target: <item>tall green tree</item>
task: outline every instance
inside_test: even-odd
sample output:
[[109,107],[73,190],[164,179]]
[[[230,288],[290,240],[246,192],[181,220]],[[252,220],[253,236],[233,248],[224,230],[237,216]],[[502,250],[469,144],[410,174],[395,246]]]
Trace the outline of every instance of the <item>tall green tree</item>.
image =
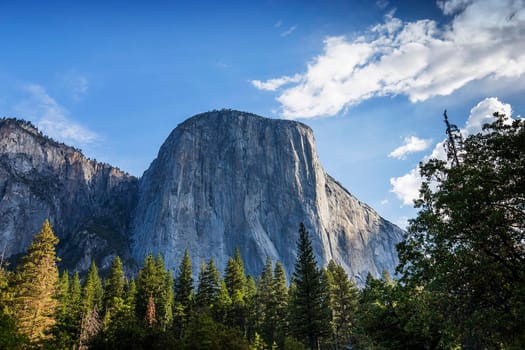
[[332,311],[332,338],[333,346],[336,350],[345,348],[352,342],[352,331],[355,326],[357,315],[359,291],[355,282],[353,279],[349,279],[343,267],[336,265],[332,259],[328,264],[327,275],[330,287],[330,308]]
[[182,306],[185,315],[189,315],[192,305],[194,301],[194,283],[192,275],[192,266],[191,259],[187,250],[185,250],[182,262],[179,266],[179,272],[175,282],[175,301],[177,304]]
[[273,274],[273,268],[271,259],[267,257],[265,265],[258,280],[257,297],[259,308],[260,335],[266,344],[272,344],[276,338],[275,334],[280,325],[276,324],[276,297],[275,282]]
[[275,342],[279,347],[283,348],[285,338],[288,334],[288,307],[289,293],[286,278],[286,274],[283,265],[278,261],[276,261],[274,269],[274,287],[275,309],[275,324],[280,326],[275,331]]
[[83,316],[87,316],[95,307],[98,311],[102,310],[102,306],[104,291],[102,281],[99,275],[97,266],[94,261],[92,261],[83,284],[82,291]]
[[231,309],[228,316],[228,325],[230,326],[237,327],[243,331],[245,330],[246,322],[246,277],[244,269],[244,264],[241,257],[239,249],[236,246],[234,257],[228,260],[225,272],[224,279],[231,301]]
[[[138,319],[144,319],[146,314],[150,297],[151,296],[156,304],[159,302],[160,295],[165,285],[165,273],[163,264],[159,256],[156,261],[151,254],[145,257],[144,263],[137,276],[136,283],[137,290],[136,297],[136,308]],[[161,309],[156,305],[156,309]]]
[[522,318],[525,313],[525,251],[522,246],[525,241],[525,212],[524,208],[525,188],[525,119],[511,120],[502,115],[495,114],[495,122],[485,125],[483,132],[469,136],[459,147],[451,137],[447,145],[449,157],[447,161],[432,159],[420,165],[421,175],[424,179],[416,205],[419,210],[417,217],[411,221],[404,241],[398,247],[400,262],[399,270],[405,283],[422,288],[441,298],[441,312],[466,348],[525,348],[525,323]]
[[166,271],[164,275],[164,282],[158,299],[157,306],[157,317],[161,331],[165,331],[167,328],[171,327],[174,319],[173,311],[174,307],[174,280],[171,271]]
[[111,267],[110,275],[106,282],[104,293],[104,302],[106,313],[108,312],[113,313],[117,312],[118,308],[121,307],[124,302],[124,298],[125,278],[124,272],[121,260],[117,255],[113,261]]
[[327,301],[329,294],[328,286],[324,278],[322,271],[317,268],[312,247],[305,227],[301,222],[299,230],[299,239],[297,245],[297,259],[293,275],[295,287],[291,296],[290,309],[290,317],[292,334],[298,339],[302,339],[307,346],[312,350],[318,348],[321,338],[326,337],[330,334],[330,311]]
[[186,248],[182,261],[179,266],[179,270],[178,275],[175,281],[175,294],[174,298],[175,302],[175,314],[174,316],[176,325],[179,332],[179,337],[183,337],[184,330],[189,320],[195,299],[194,290],[194,283],[192,275],[192,266],[191,259]]
[[13,350],[17,350],[23,348],[27,345],[28,339],[18,332],[17,330],[12,308],[13,304],[13,293],[11,284],[14,274],[6,269],[6,264],[1,257],[0,262],[0,349]]
[[221,281],[220,274],[215,265],[215,262],[212,258],[205,266],[201,265],[198,288],[196,299],[197,305],[202,308],[206,308],[210,309],[216,302],[217,298],[221,288]]
[[56,297],[59,277],[56,263],[58,259],[55,252],[55,246],[59,240],[55,235],[48,220],[45,220],[41,230],[34,238],[17,269],[14,302],[14,308],[18,330],[32,341],[39,341],[48,337],[47,333],[55,323],[55,311],[58,305]]

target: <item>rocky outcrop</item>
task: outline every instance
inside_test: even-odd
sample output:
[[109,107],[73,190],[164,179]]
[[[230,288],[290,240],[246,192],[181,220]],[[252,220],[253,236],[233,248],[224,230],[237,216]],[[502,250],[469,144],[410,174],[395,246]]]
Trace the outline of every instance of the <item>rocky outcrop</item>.
[[240,248],[248,273],[259,275],[267,256],[282,262],[289,275],[294,267],[299,223],[303,222],[309,230],[318,263],[325,264],[332,258],[362,284],[368,271],[377,277],[384,268],[392,272],[398,261],[394,245],[402,239],[402,230],[383,219],[370,207],[360,202],[324,171],[317,157],[312,129],[302,123],[264,118],[236,111],[223,110],[201,114],[187,120],[174,129],[161,148],[156,158],[140,180],[137,208],[133,220],[132,237],[132,255],[140,262],[147,253],[161,253],[168,267],[175,270],[181,260],[184,249],[188,249],[195,264],[213,257],[222,269],[236,247]]
[[162,254],[168,268],[175,270],[181,261],[184,250],[188,249],[196,267],[201,260],[214,258],[221,269],[225,267],[228,257],[239,247],[248,273],[258,276],[267,256],[282,262],[289,276],[294,268],[299,223],[303,222],[309,231],[318,263],[325,264],[332,258],[362,284],[368,271],[377,277],[384,268],[392,272],[397,263],[395,245],[402,239],[402,230],[380,217],[372,208],[360,202],[324,171],[317,157],[312,129],[302,123],[264,118],[237,111],[223,110],[201,114],[187,120],[173,130],[149,168],[139,180],[109,165],[88,159],[77,149],[58,143],[43,135],[29,123],[12,119],[0,119],[0,249],[8,256],[15,257],[24,252],[45,219],[49,218],[60,240],[58,251],[63,266],[73,270],[86,270],[92,258],[103,268],[108,266],[114,255],[119,254],[130,267],[141,262],[147,253]]
[[131,214],[135,206],[137,189],[137,179],[109,165],[88,159],[77,149],[58,143],[43,135],[30,123],[12,119],[1,119],[0,124],[0,247],[6,256],[15,256],[25,251],[32,239],[33,235],[39,231],[45,219],[49,218],[60,241],[57,252],[62,258],[62,266],[75,270],[85,270],[93,257],[104,267],[116,253],[125,258],[130,257],[128,236]]

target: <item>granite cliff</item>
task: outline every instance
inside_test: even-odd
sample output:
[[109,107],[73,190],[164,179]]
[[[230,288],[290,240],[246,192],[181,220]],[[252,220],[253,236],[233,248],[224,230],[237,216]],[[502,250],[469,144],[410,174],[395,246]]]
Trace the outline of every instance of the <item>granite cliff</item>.
[[93,257],[104,268],[117,253],[125,259],[130,258],[128,238],[130,215],[134,208],[137,189],[137,179],[109,165],[88,159],[78,150],[55,141],[43,135],[30,123],[13,119],[1,119],[0,124],[0,248],[6,256],[14,256],[25,252],[34,234],[39,231],[44,220],[48,217],[59,239],[58,254],[62,259],[62,266],[75,270],[86,270]]
[[75,149],[47,138],[29,123],[11,119],[0,119],[0,246],[9,257],[24,252],[45,218],[49,218],[61,242],[58,248],[64,266],[74,270],[85,270],[93,257],[104,269],[115,254],[120,254],[129,267],[141,263],[146,253],[162,254],[169,269],[176,270],[185,248],[189,251],[195,268],[201,260],[214,259],[222,270],[229,256],[239,247],[248,273],[258,276],[267,256],[282,262],[289,275],[293,271],[299,222],[303,222],[309,230],[318,263],[326,264],[332,258],[362,284],[368,271],[377,277],[384,268],[392,272],[398,262],[395,247],[402,237],[402,230],[382,218],[371,208],[358,200],[323,170],[316,153],[312,130],[302,123],[264,118],[252,114],[228,110],[200,114],[185,121],[172,131],[149,168],[139,180],[111,166],[88,159]]
[[156,158],[140,180],[138,199],[132,227],[132,254],[139,262],[147,253],[161,253],[168,267],[175,269],[181,260],[184,249],[188,250],[195,264],[204,259],[214,258],[220,268],[224,268],[236,245],[240,249],[248,273],[258,275],[267,256],[282,262],[289,275],[294,269],[299,222],[303,222],[309,231],[318,262],[324,264],[333,259],[362,284],[368,271],[377,276],[385,269],[392,271],[398,263],[395,246],[402,238],[402,230],[383,219],[370,207],[360,202],[324,171],[316,153],[313,132],[307,125],[292,121],[269,119],[238,111],[222,110],[197,115],[187,120],[174,129],[162,146]]

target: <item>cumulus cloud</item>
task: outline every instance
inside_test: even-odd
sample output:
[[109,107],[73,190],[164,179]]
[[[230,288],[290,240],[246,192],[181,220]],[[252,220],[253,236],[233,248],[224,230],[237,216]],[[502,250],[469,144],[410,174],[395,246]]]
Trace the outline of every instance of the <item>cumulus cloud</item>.
[[419,194],[419,189],[422,183],[422,180],[419,174],[419,168],[415,168],[408,173],[402,176],[395,178],[391,178],[390,182],[392,186],[392,192],[402,201],[403,205],[412,205],[414,200],[418,198]]
[[388,156],[393,158],[402,159],[406,159],[407,154],[423,151],[427,149],[431,146],[432,140],[430,139],[421,139],[415,136],[405,137],[403,144],[391,152]]
[[[494,121],[493,112],[503,113],[511,118],[512,112],[511,105],[503,103],[494,97],[490,97],[483,100],[476,105],[470,112],[469,117],[465,123],[465,125],[461,130],[463,137],[477,133],[481,131],[484,124]],[[414,200],[419,197],[419,191],[422,181],[419,171],[419,167],[416,167],[403,176],[391,178],[390,182],[392,186],[391,190],[402,203],[404,205],[412,205]],[[443,160],[447,159],[444,147],[445,140],[437,144],[431,153],[423,158],[423,161],[433,158]]]
[[68,116],[68,111],[54,100],[41,85],[33,84],[27,84],[24,88],[30,95],[29,99],[19,104],[16,108],[23,118],[34,120],[38,128],[44,133],[58,140],[77,146],[83,146],[92,143],[98,139],[98,134],[71,120]]
[[274,91],[286,84],[292,83],[296,83],[300,81],[302,77],[298,74],[292,76],[284,76],[280,78],[272,79],[263,82],[259,80],[252,80],[251,83],[257,88],[261,90]]
[[[451,17],[449,25],[442,25],[433,20],[426,19],[405,22],[389,13],[383,23],[371,27],[359,37],[352,39],[342,36],[325,38],[323,52],[308,63],[306,71],[289,86],[283,89],[277,98],[281,105],[283,116],[287,118],[307,118],[335,115],[344,109],[374,96],[397,95],[406,95],[412,102],[423,101],[434,96],[446,96],[473,81],[487,78],[520,77],[525,71],[525,2],[521,0],[450,0],[437,2],[443,13]],[[272,85],[271,82],[290,77],[282,77],[252,85],[258,88],[273,91],[285,85]],[[265,89],[265,84],[276,86],[273,90]]]

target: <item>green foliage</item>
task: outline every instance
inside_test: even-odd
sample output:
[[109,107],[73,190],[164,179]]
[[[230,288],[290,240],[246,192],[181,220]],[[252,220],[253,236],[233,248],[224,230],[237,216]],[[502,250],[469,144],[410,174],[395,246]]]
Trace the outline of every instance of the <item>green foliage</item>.
[[330,322],[329,293],[328,282],[324,276],[323,272],[318,269],[315,260],[312,247],[306,229],[301,222],[299,230],[299,237],[297,249],[297,259],[293,276],[295,287],[292,292],[290,304],[290,318],[292,334],[298,339],[302,339],[309,348],[313,350],[319,346],[320,338],[327,337],[330,333]]
[[197,304],[200,308],[204,308],[211,309],[216,302],[218,296],[221,289],[220,280],[220,274],[216,267],[213,259],[211,259],[207,265],[201,264],[201,267],[199,275],[199,280],[198,291],[196,296],[196,300]]
[[221,349],[244,350],[250,349],[249,344],[238,330],[227,327],[222,324],[215,321],[209,316],[207,314],[197,313],[192,319],[188,325],[188,329],[183,339],[182,349],[193,350],[210,350]]
[[238,248],[236,248],[234,257],[229,259],[226,268],[224,280],[231,302],[231,306],[227,318],[227,324],[233,327],[237,327],[244,332],[246,331],[247,313],[247,281],[244,269],[244,265]]
[[165,330],[170,327],[173,321],[174,295],[174,281],[172,275],[170,271],[166,271],[164,281],[159,298],[157,304],[157,318],[159,323],[159,327],[163,330]]
[[124,272],[121,260],[117,255],[112,262],[110,275],[105,285],[104,296],[104,303],[106,312],[115,313],[119,307],[119,306],[123,304],[125,283],[125,279]]
[[92,261],[82,288],[82,312],[84,316],[88,315],[95,307],[99,310],[103,309],[102,308],[102,304],[104,292],[102,281],[99,275],[97,266],[94,261]]
[[54,234],[50,224],[47,219],[43,225],[41,231],[36,235],[17,269],[14,289],[14,311],[16,318],[18,330],[33,342],[38,342],[48,337],[47,333],[55,323],[55,311],[58,305],[57,300],[58,270],[56,265],[57,259],[55,252],[55,246],[58,242],[58,238]]
[[275,341],[278,346],[284,346],[284,341],[285,337],[288,332],[288,305],[289,293],[286,281],[286,274],[283,266],[280,262],[276,262],[274,270],[274,301],[275,299],[274,323],[279,326],[276,328],[274,337]]
[[455,347],[454,342],[446,342],[446,335],[440,331],[440,322],[439,315],[434,313],[432,303],[431,296],[420,290],[414,290],[399,284],[386,275],[381,279],[375,279],[369,274],[365,286],[361,291],[359,297],[359,305],[356,322],[352,334],[352,342],[360,349],[408,349],[450,349]]
[[358,307],[358,297],[359,291],[355,282],[353,279],[349,279],[343,267],[336,265],[332,259],[327,266],[326,274],[330,287],[330,308],[332,311],[332,342],[335,349],[342,349],[352,343],[352,331],[356,322]]
[[523,119],[511,122],[502,115],[495,114],[496,121],[484,127],[484,132],[467,137],[458,153],[458,164],[433,159],[421,165],[421,174],[424,180],[416,206],[420,210],[417,217],[411,221],[405,241],[398,246],[400,261],[399,271],[403,276],[403,281],[409,285],[423,288],[439,299],[437,306],[446,319],[445,329],[452,330],[464,346],[472,348],[525,348],[525,323],[522,318],[525,311],[525,252],[522,245],[525,240],[525,213],[524,209],[525,185],[525,123]]
[[16,350],[24,348],[29,344],[29,339],[20,333],[18,331],[16,326],[15,319],[11,316],[3,312],[0,312],[0,349],[11,350]]
[[275,282],[273,274],[273,268],[271,259],[268,257],[262,272],[258,280],[258,284],[257,297],[259,309],[259,320],[262,338],[268,344],[272,344],[276,339],[276,331],[279,326],[276,322],[277,311],[276,308],[277,304],[276,297]]
[[179,272],[175,282],[175,293],[174,297],[175,303],[175,313],[174,317],[177,328],[179,331],[179,337],[182,335],[189,319],[189,317],[195,301],[194,289],[192,273],[192,263],[188,251],[185,250],[183,259],[179,267]]
[[303,343],[292,337],[286,337],[284,340],[282,349],[285,350],[306,350],[305,345],[304,347]]
[[[145,318],[149,297],[150,299],[150,295],[157,304],[161,298],[161,294],[165,285],[165,272],[163,262],[160,256],[155,260],[152,255],[148,255],[145,259],[142,269],[139,270],[136,282],[137,291],[136,296],[136,306],[137,316],[140,320]],[[156,304],[156,309],[162,309],[157,306]]]

